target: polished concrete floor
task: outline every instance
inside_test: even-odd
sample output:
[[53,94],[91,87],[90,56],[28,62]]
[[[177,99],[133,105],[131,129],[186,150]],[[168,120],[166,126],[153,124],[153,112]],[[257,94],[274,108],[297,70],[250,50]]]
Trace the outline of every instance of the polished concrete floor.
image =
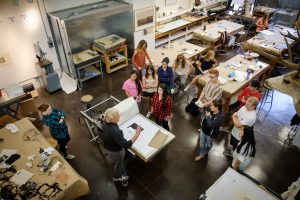
[[[94,95],[94,104],[112,95],[122,100],[126,97],[121,88],[123,83],[129,76],[130,67],[108,75],[106,74],[103,80],[99,78],[91,80],[84,84],[84,89],[68,95],[62,91],[51,94],[42,91],[37,100],[38,104],[44,102],[65,110],[66,114],[66,121],[69,127],[71,140],[68,146],[68,151],[77,156],[75,160],[69,161],[75,170],[88,181],[91,193],[80,199],[93,200],[129,199],[154,200],[195,199],[212,185],[226,170],[231,164],[231,159],[223,156],[222,152],[229,142],[229,133],[222,133],[216,140],[213,147],[206,158],[200,162],[194,162],[194,158],[197,154],[199,147],[199,135],[197,131],[199,124],[199,118],[193,118],[184,111],[186,104],[186,96],[175,98],[173,114],[170,124],[171,132],[176,136],[175,140],[150,163],[146,163],[138,158],[130,159],[127,164],[127,168],[130,178],[128,188],[122,188],[120,184],[112,181],[113,164],[99,151],[96,144],[90,142],[91,136],[86,126],[78,121],[82,107],[80,97],[86,94]],[[300,176],[300,153],[290,148],[284,144],[290,119],[295,113],[291,98],[275,91],[274,103],[271,111],[267,113],[263,110],[255,125],[255,130],[257,154],[245,172],[263,185],[280,194],[294,181]],[[49,135],[47,127],[42,125],[38,127],[45,135]],[[268,105],[263,109],[268,110]]]

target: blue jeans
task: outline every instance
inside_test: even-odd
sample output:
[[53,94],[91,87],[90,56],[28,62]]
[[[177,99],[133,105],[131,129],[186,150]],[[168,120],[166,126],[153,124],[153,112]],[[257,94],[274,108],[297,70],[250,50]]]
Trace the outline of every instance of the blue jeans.
[[200,136],[200,148],[199,155],[203,157],[209,152],[212,147],[213,144],[212,143],[213,140],[212,139],[209,135],[206,135],[201,129]]

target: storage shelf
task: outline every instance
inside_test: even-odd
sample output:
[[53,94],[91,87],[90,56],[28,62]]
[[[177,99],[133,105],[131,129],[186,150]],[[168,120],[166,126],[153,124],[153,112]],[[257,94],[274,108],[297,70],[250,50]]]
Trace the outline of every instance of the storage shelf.
[[[100,53],[102,61],[105,63],[106,71],[107,73],[111,73],[115,71],[124,67],[128,66],[128,61],[127,46],[125,43],[124,45],[117,47],[115,47],[113,51],[111,50],[105,50],[98,48],[94,46],[94,50],[98,51]],[[116,61],[112,61],[110,60],[112,56],[116,56],[118,58]]]
[[92,75],[90,76],[85,76],[85,78],[82,78],[81,81],[83,82],[90,79],[95,77],[101,75],[101,72],[98,70],[93,66],[89,66],[87,67],[83,68],[85,69],[79,70],[81,71],[83,70],[88,73],[92,73]]

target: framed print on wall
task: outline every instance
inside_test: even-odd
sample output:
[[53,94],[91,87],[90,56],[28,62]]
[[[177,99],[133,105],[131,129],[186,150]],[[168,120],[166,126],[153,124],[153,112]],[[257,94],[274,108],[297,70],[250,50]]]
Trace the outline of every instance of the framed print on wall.
[[177,2],[177,0],[165,0],[165,4],[166,6],[170,5],[178,3]]
[[153,6],[154,7],[150,7],[142,9],[135,11],[135,31],[141,30],[149,27],[154,26],[155,22],[155,7]]

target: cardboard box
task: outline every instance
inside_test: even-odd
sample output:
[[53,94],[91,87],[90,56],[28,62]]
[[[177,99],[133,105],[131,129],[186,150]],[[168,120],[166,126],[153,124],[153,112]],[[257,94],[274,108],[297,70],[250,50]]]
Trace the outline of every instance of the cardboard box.
[[22,100],[20,104],[21,113],[23,116],[27,116],[31,115],[35,113],[37,113],[37,109],[35,104],[34,99],[31,93],[29,93],[23,98],[22,99]]

